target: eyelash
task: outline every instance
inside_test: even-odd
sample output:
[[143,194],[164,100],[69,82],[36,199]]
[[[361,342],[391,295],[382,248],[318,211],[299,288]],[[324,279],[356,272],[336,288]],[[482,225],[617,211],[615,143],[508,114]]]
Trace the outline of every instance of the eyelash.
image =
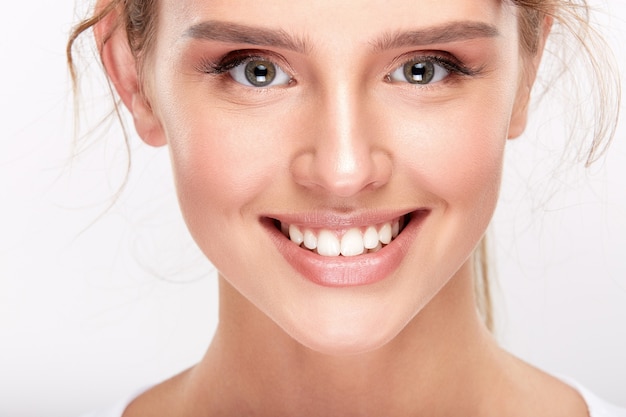
[[[437,54],[431,53],[426,54],[420,53],[411,53],[405,54],[396,59],[385,77],[387,82],[394,82],[391,78],[391,74],[408,63],[415,62],[430,62],[441,67],[450,73],[440,82],[448,82],[455,81],[459,78],[466,77],[473,77],[481,74],[483,68],[475,68],[465,65],[455,57],[445,52]],[[415,85],[411,85],[411,87],[424,88],[431,88],[439,82],[433,84]]]
[[253,59],[260,59],[268,61],[282,68],[286,65],[282,64],[278,64],[274,58],[266,52],[250,50],[237,50],[228,53],[215,61],[206,60],[201,63],[198,69],[200,71],[212,75],[221,75],[226,73],[240,65],[245,63]]
[[419,60],[430,61],[441,66],[448,71],[459,75],[470,76],[474,76],[478,74],[479,70],[470,68],[470,67],[464,65],[457,60],[453,60],[444,58],[440,56],[433,56],[428,55],[424,56],[419,56],[415,58],[409,60],[405,62],[405,64],[413,60]]
[[[439,54],[429,54],[409,53],[401,56],[396,59],[391,69],[385,76],[386,82],[394,82],[390,77],[393,72],[399,68],[411,62],[430,62],[440,66],[444,69],[449,72],[443,82],[449,82],[462,77],[473,77],[478,75],[482,72],[482,68],[473,68],[464,64],[456,58],[447,53]],[[271,62],[282,69],[287,65],[277,63],[283,59],[275,59],[272,54],[265,51],[249,50],[237,50],[227,53],[216,61],[208,60],[203,60],[196,70],[210,75],[223,76],[233,69],[253,59],[262,59]],[[412,87],[424,88],[433,87],[432,83],[422,85],[412,85]],[[290,72],[288,68],[286,72]]]

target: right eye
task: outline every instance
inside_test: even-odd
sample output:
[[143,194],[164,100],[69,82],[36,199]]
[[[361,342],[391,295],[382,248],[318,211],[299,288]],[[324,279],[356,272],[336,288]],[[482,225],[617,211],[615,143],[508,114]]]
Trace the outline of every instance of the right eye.
[[243,85],[260,88],[287,85],[291,81],[291,77],[287,74],[277,65],[267,59],[256,57],[252,57],[244,60],[233,67],[228,71],[233,80]]

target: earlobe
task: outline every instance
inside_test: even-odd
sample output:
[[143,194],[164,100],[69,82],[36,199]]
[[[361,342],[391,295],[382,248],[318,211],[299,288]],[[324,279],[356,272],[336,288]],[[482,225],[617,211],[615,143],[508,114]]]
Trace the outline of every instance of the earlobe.
[[509,125],[508,139],[514,139],[520,136],[525,130],[528,118],[528,111],[530,99],[530,94],[531,86],[522,80],[517,93]]
[[155,116],[152,109],[141,92],[137,92],[132,95],[130,110],[132,114],[136,131],[143,141],[149,145],[156,147],[163,146],[167,144],[163,130],[159,121]]
[[110,81],[120,97],[124,105],[132,114],[136,130],[143,141],[152,146],[161,146],[166,144],[161,126],[144,95],[140,83],[137,62],[131,50],[126,36],[121,25],[116,24],[120,14],[114,9],[94,27],[95,34],[104,67]]

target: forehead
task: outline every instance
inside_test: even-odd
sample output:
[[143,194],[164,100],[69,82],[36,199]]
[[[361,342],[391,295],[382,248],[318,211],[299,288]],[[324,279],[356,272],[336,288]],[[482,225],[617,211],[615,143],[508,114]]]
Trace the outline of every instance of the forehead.
[[472,22],[506,29],[516,25],[514,8],[501,0],[299,0],[273,0],[269,1],[247,0],[161,0],[159,13],[160,33],[168,37],[184,37],[192,26],[208,21],[220,21],[275,30],[279,29],[292,36],[329,46],[345,43],[371,42],[373,38],[389,33],[432,27],[441,27],[452,22]]

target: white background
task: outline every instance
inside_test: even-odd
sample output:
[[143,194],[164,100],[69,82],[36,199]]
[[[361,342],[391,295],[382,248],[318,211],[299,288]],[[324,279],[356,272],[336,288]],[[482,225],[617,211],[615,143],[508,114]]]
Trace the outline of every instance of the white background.
[[[202,258],[187,235],[175,204],[166,151],[149,149],[132,136],[133,164],[128,185],[116,205],[106,210],[124,175],[124,153],[120,130],[116,126],[73,144],[73,111],[68,76],[64,64],[64,44],[75,15],[72,0],[36,1],[11,3],[0,12],[0,338],[0,417],[44,416],[71,416],[109,403],[146,384],[157,382],[193,364],[204,352],[216,323],[215,279],[210,265]],[[560,166],[549,161],[560,160],[559,125],[535,120],[524,137],[509,144],[501,206],[496,215],[492,242],[498,261],[498,337],[507,348],[543,369],[575,378],[601,396],[626,407],[626,122],[622,121],[608,157],[588,170]],[[610,15],[601,16],[620,63],[626,62],[626,2],[615,0],[609,4]],[[84,91],[83,109],[92,116],[82,127],[92,127],[100,117],[95,109],[111,108],[109,100],[97,83]],[[87,51],[82,66],[94,76],[99,71]],[[583,77],[589,72],[583,67],[575,69]],[[71,158],[72,151],[85,148],[77,157]]]

